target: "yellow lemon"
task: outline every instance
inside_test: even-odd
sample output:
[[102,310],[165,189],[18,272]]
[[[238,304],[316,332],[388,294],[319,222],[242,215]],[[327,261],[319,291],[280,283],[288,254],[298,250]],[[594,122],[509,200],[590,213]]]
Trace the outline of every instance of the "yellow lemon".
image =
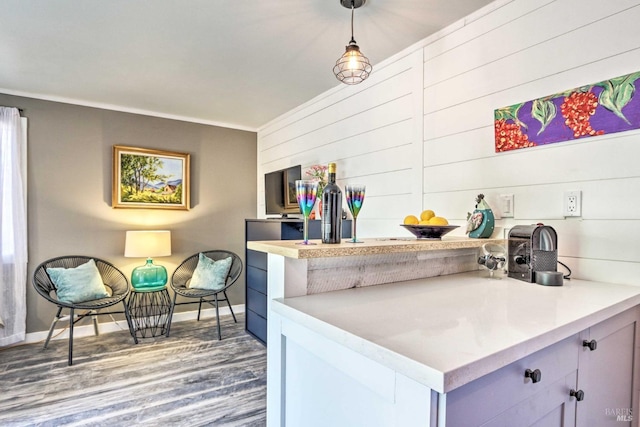
[[420,215],[420,219],[426,221],[430,220],[431,218],[435,217],[435,214],[433,210],[424,210]]
[[430,225],[430,224],[429,220],[421,220],[419,223],[419,225]]
[[402,222],[406,225],[415,225],[419,223],[419,219],[415,216],[413,215],[409,215],[404,218],[404,222]]
[[448,220],[442,217],[433,216],[429,221],[429,224],[432,225],[437,225],[444,226],[448,225]]

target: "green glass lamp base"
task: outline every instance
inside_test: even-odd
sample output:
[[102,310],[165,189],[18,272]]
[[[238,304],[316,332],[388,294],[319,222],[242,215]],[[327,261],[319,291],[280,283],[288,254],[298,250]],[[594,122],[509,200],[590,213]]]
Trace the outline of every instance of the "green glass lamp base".
[[131,283],[135,291],[140,292],[150,292],[163,289],[165,288],[168,278],[166,268],[163,266],[154,264],[152,259],[148,258],[145,265],[134,268],[131,278]]

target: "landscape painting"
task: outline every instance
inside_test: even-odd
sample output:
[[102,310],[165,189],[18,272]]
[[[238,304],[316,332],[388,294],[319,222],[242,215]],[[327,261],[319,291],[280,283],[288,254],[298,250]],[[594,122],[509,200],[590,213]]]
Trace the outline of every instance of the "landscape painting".
[[636,84],[640,82],[640,71],[557,93],[530,101],[523,102],[495,110],[494,116],[495,138],[495,152],[501,152],[608,134],[636,129],[640,128],[640,97],[635,94]]
[[121,146],[113,146],[113,175],[112,208],[140,208],[189,210],[189,176],[190,154],[159,150]]
[[289,209],[298,207],[298,204],[296,190],[296,178],[299,178],[299,176],[291,175],[288,171],[284,171],[284,189],[285,193],[284,202],[285,208]]

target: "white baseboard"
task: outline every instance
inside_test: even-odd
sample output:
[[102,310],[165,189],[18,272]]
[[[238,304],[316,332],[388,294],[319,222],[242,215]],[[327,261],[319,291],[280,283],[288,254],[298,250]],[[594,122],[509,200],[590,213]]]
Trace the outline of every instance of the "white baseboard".
[[[124,319],[116,321],[106,322],[100,322],[106,316],[99,316],[99,329],[100,334],[115,332],[128,329],[127,323]],[[82,321],[86,325],[74,326],[74,338],[94,335],[93,325],[89,316],[87,319]],[[26,339],[21,344],[44,342],[49,330],[36,332],[26,334]],[[195,320],[197,317],[197,310],[192,311],[180,312],[175,312],[173,316],[172,323],[190,320]],[[68,322],[64,321],[60,321],[58,325],[64,327],[61,329],[55,329],[52,336],[52,340],[63,339],[68,339],[68,329],[66,329]],[[211,318],[215,317],[215,308],[208,308],[201,311],[201,319]],[[245,312],[245,304],[231,306],[236,314]],[[231,315],[229,308],[221,306],[219,310],[220,316]]]

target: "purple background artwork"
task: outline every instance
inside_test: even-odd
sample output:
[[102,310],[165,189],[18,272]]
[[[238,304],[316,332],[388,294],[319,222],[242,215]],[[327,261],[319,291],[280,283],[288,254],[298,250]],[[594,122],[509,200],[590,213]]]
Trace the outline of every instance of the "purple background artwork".
[[[532,116],[532,108],[534,101],[530,101],[499,109],[495,111],[495,123],[496,133],[495,138],[496,152],[498,152],[543,145],[582,138],[631,130],[640,128],[640,96],[635,96],[635,84],[640,82],[640,72],[607,81],[613,83],[612,87],[628,76],[626,98],[618,93],[613,102],[617,104],[629,123],[599,103],[606,82],[602,82],[553,95],[540,99],[552,101],[555,106],[556,114],[543,131],[538,134],[542,126],[541,122]],[[574,130],[565,123],[566,119],[563,115],[561,107],[566,97],[573,92],[583,92],[579,96],[586,96],[585,92],[591,92],[594,96],[592,102],[597,102],[594,114],[589,117],[588,123],[593,131],[584,135],[575,135]]]

